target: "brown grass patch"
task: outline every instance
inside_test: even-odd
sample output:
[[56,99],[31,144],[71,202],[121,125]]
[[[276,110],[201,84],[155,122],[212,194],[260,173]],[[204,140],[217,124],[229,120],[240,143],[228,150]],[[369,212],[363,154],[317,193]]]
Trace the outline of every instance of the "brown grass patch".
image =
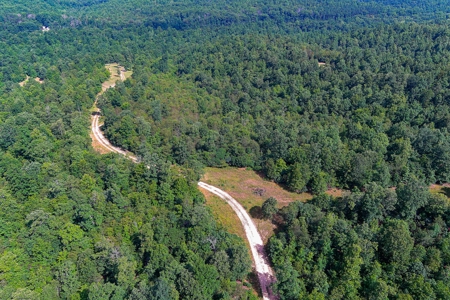
[[[109,79],[102,83],[102,92],[106,91],[109,88],[114,87],[117,81],[121,81],[123,77],[124,80],[132,76],[132,71],[126,71],[123,67],[116,63],[105,64],[105,68],[107,68],[110,73],[110,75]],[[122,76],[120,75],[122,72]]]
[[27,83],[30,77],[27,75],[25,80],[21,82],[19,82],[19,85],[22,87]]
[[[31,78],[27,75],[25,80],[21,82],[19,82],[19,84],[22,88],[29,80]],[[39,78],[40,77],[36,77],[35,79],[34,77],[34,81],[39,82],[37,83],[43,84],[44,82],[44,80]]]
[[[94,136],[91,129],[90,134],[90,135],[92,142],[92,146],[94,150],[95,151],[101,154],[106,154],[111,152],[112,151],[102,145]],[[91,120],[93,117],[91,115]],[[92,125],[92,121],[91,121],[91,126]]]
[[445,183],[441,185],[437,184],[434,184],[430,185],[429,189],[432,194],[442,194],[446,196],[448,198],[450,198],[450,185],[449,183]]
[[44,82],[44,80],[39,78],[40,77],[37,77],[33,79],[35,80],[35,81],[41,84],[45,83]]
[[[312,199],[312,195],[309,193],[303,193],[299,194],[288,191],[279,185],[271,181],[265,180],[254,171],[241,168],[234,168],[229,167],[225,168],[206,168],[204,176],[202,180],[209,184],[216,186],[226,191],[243,205],[248,212],[253,206],[261,206],[266,199],[273,197],[277,199],[279,207],[283,207],[296,200],[305,201]],[[255,189],[263,189],[264,193],[261,196],[254,193]]]
[[336,198],[341,197],[343,196],[346,191],[338,188],[331,188],[329,189],[325,192],[325,193],[332,196]]
[[[254,211],[258,209],[268,197],[273,197],[277,199],[279,207],[287,206],[290,203],[297,200],[302,201],[306,201],[312,199],[312,195],[308,193],[303,193],[299,194],[290,192],[273,182],[264,179],[254,171],[241,168],[206,168],[204,176],[202,180],[209,184],[213,185],[225,191],[241,203],[245,209],[249,212],[265,244],[272,235],[276,227],[271,221],[262,219],[255,215]],[[261,189],[264,191],[262,195],[255,194],[255,189]],[[225,213],[218,211],[222,214]]]

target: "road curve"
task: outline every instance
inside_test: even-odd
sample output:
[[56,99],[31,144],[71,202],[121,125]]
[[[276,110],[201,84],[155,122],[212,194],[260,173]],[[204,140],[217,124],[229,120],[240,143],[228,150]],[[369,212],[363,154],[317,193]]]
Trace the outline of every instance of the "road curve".
[[[207,184],[203,182],[199,182],[198,185],[202,188],[218,196],[227,202],[235,212],[239,218],[244,228],[251,250],[263,297],[264,300],[274,300],[278,298],[271,293],[270,285],[276,280],[267,258],[262,239],[255,225],[246,211],[239,203],[227,193],[213,186]],[[95,103],[95,111],[92,115],[92,128],[93,138],[107,150],[123,155],[137,164],[140,160],[130,153],[112,145],[103,134],[99,126],[100,110],[96,106],[96,100]]]
[[257,272],[263,297],[264,300],[269,300],[276,299],[271,292],[270,286],[275,280],[274,276],[266,255],[262,239],[249,215],[239,202],[237,201],[227,193],[213,186],[207,184],[203,182],[199,182],[198,185],[202,188],[218,196],[227,202],[235,212],[239,218],[244,228],[251,250],[255,265],[256,272]]
[[99,121],[100,114],[99,111],[93,114],[91,128],[92,126],[92,132],[94,137],[97,141],[100,144],[109,151],[123,155],[127,158],[131,160],[136,163],[139,162],[138,158],[135,156],[117,147],[114,147],[104,136],[100,128]]

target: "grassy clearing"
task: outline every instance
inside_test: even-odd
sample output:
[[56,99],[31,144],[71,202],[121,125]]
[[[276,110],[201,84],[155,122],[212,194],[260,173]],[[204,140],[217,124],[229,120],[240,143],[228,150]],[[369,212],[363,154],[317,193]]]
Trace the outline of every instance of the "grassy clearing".
[[116,63],[109,63],[111,64],[106,64],[105,66],[108,70],[110,72],[110,76],[109,79],[102,83],[102,92],[106,91],[108,88],[116,86],[115,85],[116,81],[125,80],[130,77],[131,77],[132,73],[132,71],[126,71],[125,68]]
[[[279,185],[273,182],[266,180],[253,171],[241,168],[206,168],[204,176],[202,180],[207,183],[218,187],[226,191],[243,205],[246,210],[248,211],[255,206],[261,206],[266,199],[270,197],[275,197],[278,201],[278,206],[283,207],[296,200],[305,201],[312,199],[312,195],[308,193],[303,193],[299,194],[290,192],[284,189]],[[255,194],[255,189],[264,189],[262,196]]]
[[[19,82],[19,84],[22,88],[29,80],[31,78],[27,75],[25,80],[21,82]],[[44,80],[39,78],[40,77],[36,77],[35,79],[34,77],[34,81],[39,82],[37,83],[43,84],[44,82]]]
[[429,189],[431,193],[436,194],[441,194],[445,195],[448,198],[450,198],[450,184],[448,183],[442,185],[434,184],[430,185]]
[[133,72],[129,70],[130,71],[126,71],[123,73],[125,77],[125,80],[131,77],[133,73]]
[[229,232],[237,235],[246,241],[248,244],[244,229],[238,217],[234,212],[230,206],[223,200],[217,196],[203,189],[201,190],[205,197],[207,206],[211,209],[213,215],[220,225],[224,228]]
[[[265,180],[255,172],[250,170],[234,168],[206,168],[205,174],[202,180],[207,183],[222,189],[228,193],[242,204],[245,209],[249,212],[265,244],[273,233],[276,227],[272,222],[260,218],[260,215],[258,214],[259,208],[267,198],[272,197],[277,198],[279,207],[283,207],[296,200],[302,201],[306,201],[312,198],[312,195],[308,193],[299,194],[290,192],[273,182]],[[229,212],[223,209],[217,211],[219,218],[232,218]],[[264,191],[261,196],[255,193],[256,188]],[[225,206],[228,206],[222,199]],[[240,223],[237,217],[235,219]],[[230,212],[234,215],[234,212]]]
[[[279,208],[286,206],[290,203],[298,200],[304,202],[314,198],[310,193],[303,193],[299,194],[288,191],[281,186],[271,181],[266,180],[254,171],[241,168],[206,168],[202,181],[215,186],[225,191],[241,203],[251,216],[265,244],[277,228],[272,222],[262,219],[260,208],[266,199],[273,197],[277,199]],[[335,197],[341,197],[345,191],[334,188],[327,191],[326,193]],[[217,211],[219,218],[230,218],[228,211],[224,208]],[[258,189],[264,190],[261,196],[254,192]],[[227,203],[223,202],[226,207]]]

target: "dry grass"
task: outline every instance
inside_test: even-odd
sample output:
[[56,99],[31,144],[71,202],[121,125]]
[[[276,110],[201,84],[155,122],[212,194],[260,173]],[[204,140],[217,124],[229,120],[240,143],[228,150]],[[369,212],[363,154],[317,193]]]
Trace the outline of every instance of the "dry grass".
[[211,209],[213,215],[219,224],[229,232],[237,235],[247,242],[248,244],[244,229],[238,217],[233,210],[224,200],[208,191],[203,189],[201,190],[205,197],[207,206]]
[[37,77],[33,79],[35,80],[35,81],[41,84],[45,83],[44,82],[44,80],[39,78],[40,77]]
[[132,71],[126,71],[123,67],[116,63],[109,63],[111,64],[106,64],[105,66],[108,70],[110,72],[110,76],[109,79],[102,84],[102,90],[103,92],[107,90],[108,88],[113,87],[115,86],[116,82],[121,80],[121,76],[120,74],[122,71],[125,80],[130,77],[131,77],[132,73]]
[[[267,198],[272,197],[277,199],[279,207],[283,207],[296,200],[302,201],[306,201],[312,198],[312,194],[306,193],[298,194],[287,191],[277,184],[273,182],[265,180],[255,172],[250,170],[234,168],[206,168],[205,174],[202,180],[207,183],[224,190],[242,204],[245,209],[249,212],[265,244],[272,235],[276,227],[271,221],[261,219],[258,213],[259,208]],[[219,216],[225,215],[229,219],[229,213],[224,210],[218,210]],[[255,194],[255,189],[263,189],[264,192],[262,196]],[[238,218],[236,217],[237,222],[239,222]]]
[[[266,199],[270,197],[273,197],[277,199],[279,207],[283,207],[296,200],[304,201],[312,199],[312,195],[308,193],[303,193],[299,194],[290,192],[273,182],[264,179],[255,172],[254,171],[241,168],[206,168],[204,176],[202,180],[209,184],[219,187],[227,192],[242,204],[248,212],[253,206],[261,206]],[[259,188],[265,190],[262,196],[255,194],[254,191]]]
[[131,77],[133,73],[132,71],[126,71],[124,72],[125,80]]
[[111,150],[110,150],[105,147],[100,143],[99,143],[97,139],[95,139],[94,135],[91,130],[90,135],[90,136],[92,140],[92,146],[94,150],[95,151],[101,154],[106,154],[111,152]]
[[[21,82],[19,82],[19,84],[22,88],[29,80],[31,78],[27,75],[25,80]],[[39,82],[37,83],[43,84],[44,82],[44,80],[39,78],[40,77],[36,77],[35,79],[34,77],[34,81]]]
[[325,193],[332,196],[336,198],[341,197],[343,196],[346,191],[338,188],[331,188],[329,189],[325,192]]
[[450,198],[450,183],[446,183],[441,185],[435,184],[430,185],[429,189],[432,194],[442,194],[446,196],[448,198]]
[[30,77],[27,75],[25,80],[19,83],[19,84],[22,88],[28,81]]
[[[250,214],[265,244],[272,235],[276,227],[272,222],[262,219],[260,208],[265,200],[271,197],[277,198],[279,208],[283,207],[296,200],[304,202],[314,198],[310,193],[303,193],[299,194],[288,191],[281,186],[271,181],[264,179],[254,171],[241,168],[206,168],[202,181],[217,187],[227,192],[238,201]],[[217,210],[219,218],[230,218],[229,213],[233,213],[230,207],[230,211],[225,210],[226,203],[222,200],[224,204],[223,209]],[[345,191],[337,188],[331,188],[326,193],[335,197],[342,197]],[[264,194],[260,195],[255,193],[256,188],[264,190]],[[236,216],[235,220],[240,221]]]

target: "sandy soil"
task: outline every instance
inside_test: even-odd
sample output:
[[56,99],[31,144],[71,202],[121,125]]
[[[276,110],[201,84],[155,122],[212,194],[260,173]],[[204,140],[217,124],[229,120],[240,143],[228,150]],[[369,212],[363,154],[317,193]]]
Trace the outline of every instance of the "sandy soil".
[[[20,86],[22,87],[29,81],[30,77],[27,75],[25,80],[19,83]],[[35,79],[34,77],[34,81],[39,82],[37,83],[43,84],[44,82],[44,80],[39,78],[40,77],[36,77]]]

